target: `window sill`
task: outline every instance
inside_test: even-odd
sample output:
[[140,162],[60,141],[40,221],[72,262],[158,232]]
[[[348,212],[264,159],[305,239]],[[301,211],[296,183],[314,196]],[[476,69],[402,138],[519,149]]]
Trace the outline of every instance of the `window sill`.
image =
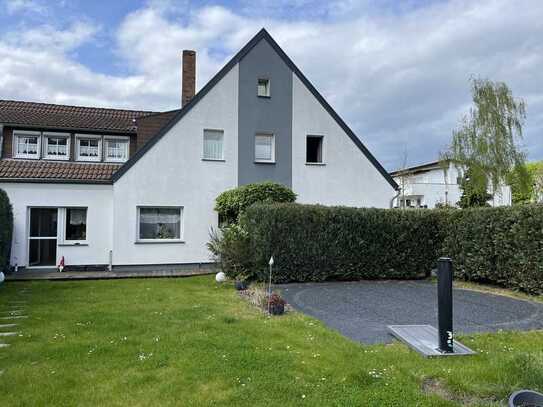
[[73,241],[75,242],[64,241],[66,242],[58,243],[58,246],[87,246],[89,245],[87,241]]
[[326,163],[310,162],[306,162],[305,165],[310,166],[325,166],[326,164]]
[[219,159],[205,158],[200,159],[203,161],[216,162],[224,162],[227,160],[223,159]]
[[271,99],[271,95],[257,95],[258,98],[269,99]]
[[20,155],[16,155],[12,158],[19,159],[37,160],[41,159],[40,158],[39,156],[32,156]]
[[49,161],[67,161],[70,159],[67,157],[60,158],[58,157],[45,157],[42,159]]
[[136,239],[135,244],[184,244],[185,242],[184,240],[178,239],[143,239],[141,240],[137,240]]
[[255,160],[254,163],[257,164],[272,164],[272,165],[276,164],[276,161],[267,161]]

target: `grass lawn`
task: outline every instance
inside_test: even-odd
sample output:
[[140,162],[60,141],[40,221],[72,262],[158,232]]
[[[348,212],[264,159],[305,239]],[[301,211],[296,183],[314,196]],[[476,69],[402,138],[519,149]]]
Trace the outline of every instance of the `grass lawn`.
[[13,346],[0,350],[0,405],[76,405],[80,406],[113,405],[147,406],[152,405],[234,405],[258,406],[262,405],[365,406],[403,406],[502,405],[509,393],[520,388],[543,389],[543,332],[486,334],[461,337],[462,342],[480,352],[474,357],[427,360],[410,351],[402,344],[365,346],[355,343],[324,327],[320,322],[295,312],[282,317],[268,318],[239,298],[231,286],[217,287],[211,276],[176,279],[106,280],[102,281],[8,283],[0,287],[0,310],[7,310],[7,300],[17,298],[20,288],[29,287],[31,292],[27,308],[30,318],[21,322],[22,336],[1,339]]

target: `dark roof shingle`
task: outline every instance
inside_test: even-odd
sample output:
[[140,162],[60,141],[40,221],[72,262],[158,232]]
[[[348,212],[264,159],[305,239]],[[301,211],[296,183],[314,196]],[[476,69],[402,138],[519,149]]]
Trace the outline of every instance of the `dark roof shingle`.
[[4,159],[0,161],[0,180],[9,181],[33,181],[42,180],[48,182],[78,181],[92,183],[111,183],[111,176],[122,166],[118,164],[94,163],[56,162],[37,160],[24,160]]
[[29,102],[6,100],[0,100],[0,123],[13,125],[63,129],[127,132],[136,132],[136,126],[135,119],[155,113],[150,111],[143,111],[88,107]]

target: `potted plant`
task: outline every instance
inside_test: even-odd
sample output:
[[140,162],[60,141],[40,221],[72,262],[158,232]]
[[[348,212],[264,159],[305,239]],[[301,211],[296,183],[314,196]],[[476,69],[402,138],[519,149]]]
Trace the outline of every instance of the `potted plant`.
[[248,288],[248,279],[246,275],[242,273],[237,273],[234,285],[236,290],[240,291],[245,290]]
[[284,312],[286,302],[280,295],[276,293],[272,293],[268,298],[268,304],[265,304],[269,307],[269,311],[271,315],[282,315]]

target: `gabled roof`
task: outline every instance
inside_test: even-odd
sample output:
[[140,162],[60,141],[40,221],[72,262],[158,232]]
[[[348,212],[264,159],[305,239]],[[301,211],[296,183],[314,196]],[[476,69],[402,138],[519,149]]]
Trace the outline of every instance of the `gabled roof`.
[[149,150],[205,96],[227,73],[249,53],[254,46],[262,40],[267,41],[278,54],[288,67],[291,69],[310,91],[323,107],[334,119],[366,157],[389,183],[394,189],[398,189],[398,185],[386,170],[382,166],[363,144],[360,140],[322,96],[275,41],[267,31],[263,28],[197,93],[165,126],[127,161],[113,176],[113,182],[116,182],[125,173]]
[[127,133],[136,133],[135,119],[154,113],[155,112],[104,108],[75,106],[8,100],[0,100],[0,124],[27,127],[35,127],[53,129],[120,132]]
[[111,184],[111,178],[114,172],[120,168],[120,164],[90,163],[66,162],[36,160],[2,159],[0,162],[0,179],[4,182],[36,182],[59,183],[67,182],[72,183],[86,183]]

